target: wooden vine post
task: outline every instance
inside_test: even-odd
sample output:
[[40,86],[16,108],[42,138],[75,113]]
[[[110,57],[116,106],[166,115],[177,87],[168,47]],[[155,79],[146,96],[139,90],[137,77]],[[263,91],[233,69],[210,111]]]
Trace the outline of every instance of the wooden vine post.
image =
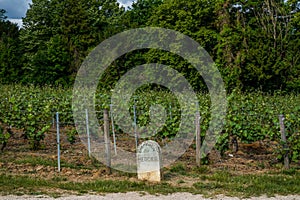
[[289,154],[287,142],[285,131],[284,120],[284,115],[280,114],[279,117],[280,128],[281,136],[281,140],[283,144],[284,156],[284,167],[285,169],[289,169],[290,168],[289,164],[289,160],[288,155]]
[[109,128],[109,121],[108,110],[106,109],[104,109],[104,137],[105,147],[106,163],[109,175],[110,173],[111,175],[111,150],[110,145]]
[[200,131],[201,133],[200,124],[200,113],[198,112],[197,111],[195,120],[196,130],[196,163],[198,167],[201,165],[201,151],[200,153],[201,145],[201,136]]

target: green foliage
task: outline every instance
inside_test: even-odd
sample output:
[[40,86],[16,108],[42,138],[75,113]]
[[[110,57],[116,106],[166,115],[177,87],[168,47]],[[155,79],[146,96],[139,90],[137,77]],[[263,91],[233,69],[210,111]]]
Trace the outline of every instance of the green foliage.
[[6,11],[1,9],[0,12],[0,82],[5,83],[9,83],[17,81],[20,79],[19,76],[20,75],[23,57],[22,55],[19,37],[19,30],[17,25],[12,23],[12,22],[6,20],[5,12]]
[[23,50],[25,61],[23,68],[23,73],[21,81],[26,84],[31,83],[42,85],[46,84],[70,86],[73,82],[76,74],[82,62],[89,52],[104,39],[110,36],[118,31],[116,19],[122,13],[123,9],[118,7],[116,0],[99,1],[67,0],[60,1],[56,0],[51,1],[45,0],[35,0],[32,3],[23,21],[23,28],[20,34],[20,39],[23,46]]
[[295,6],[288,6],[292,2],[285,1],[266,0],[262,1],[248,1],[244,3],[239,3],[232,1],[221,1],[215,10],[219,13],[217,22],[219,30],[219,43],[215,46],[217,49],[217,55],[216,59],[224,76],[228,89],[233,89],[234,87],[241,88],[245,90],[251,90],[259,88],[265,91],[272,91],[281,89],[299,91],[299,59],[295,59],[299,53],[299,41],[297,35],[298,28],[292,23],[294,16],[298,15],[299,9],[295,9]]
[[[23,127],[24,133],[26,138],[28,138],[32,149],[36,150],[40,148],[40,141],[44,139],[45,133],[50,129],[49,118],[50,108],[47,104],[43,107],[37,108],[34,109],[32,104],[28,104],[26,110],[25,109],[26,117],[21,117],[21,122]],[[41,121],[39,120],[43,119],[46,121]]]
[[[285,121],[284,121],[287,138],[287,145],[289,148],[288,150],[290,154],[290,159],[295,162],[298,162],[296,161],[300,160],[300,114],[299,116],[300,110],[300,106],[296,106],[295,111],[297,112],[285,115]],[[285,154],[283,153],[285,152],[281,152],[281,155]]]
[[69,144],[74,144],[76,140],[76,136],[77,132],[75,128],[71,128],[73,129],[68,130],[66,134],[67,136],[67,140],[71,143]]
[[186,175],[187,171],[187,170],[186,166],[181,163],[179,163],[175,165],[170,168],[170,172],[175,173],[182,175]]
[[[179,108],[180,108],[178,103],[172,94],[167,92],[152,92],[149,91],[136,94],[137,99],[132,101],[131,105],[136,105],[137,115],[137,122],[139,126],[147,126],[150,122],[150,115],[153,119],[157,119],[162,117],[159,111],[151,113],[151,106],[158,105],[162,106],[162,107],[166,112],[166,119],[165,123],[158,133],[154,133],[159,137],[166,138],[173,138],[178,133],[181,117],[181,113]],[[155,116],[155,114],[158,115],[159,116]],[[133,111],[133,109],[130,110]],[[157,127],[152,127],[155,128]]]
[[[299,144],[300,110],[299,94],[290,94],[276,93],[272,94],[260,92],[244,93],[235,91],[227,96],[229,106],[226,119],[223,130],[218,138],[216,148],[222,152],[227,151],[230,136],[235,137],[245,143],[249,143],[266,139],[276,141],[280,144],[281,137],[279,125],[279,114],[285,114],[285,125],[290,155],[293,161],[300,160]],[[67,125],[73,122],[72,110],[71,103],[72,93],[71,89],[67,89],[56,87],[36,87],[32,86],[26,87],[18,85],[0,86],[0,98],[2,101],[0,108],[1,113],[7,113],[0,116],[0,121],[4,124],[20,129],[23,129],[26,136],[31,143],[33,148],[38,148],[39,141],[43,139],[44,135],[50,127],[55,112],[59,112],[60,122]],[[162,116],[156,116],[151,113],[151,106],[160,104],[160,108],[165,110],[166,118],[165,124],[153,135],[153,139],[166,140],[176,137],[180,126],[181,118],[181,109],[178,101],[172,93],[165,91],[151,91],[149,87],[147,90],[139,90],[131,98],[129,110],[133,122],[133,106],[136,105],[137,115],[137,122],[138,126],[147,126],[150,122],[151,116],[156,119]],[[204,140],[207,133],[211,117],[210,114],[210,98],[208,94],[199,93],[197,96],[199,101],[201,133],[202,140]],[[102,109],[109,108],[110,100],[110,94],[98,94],[96,97],[96,110],[100,112],[98,118],[102,119]],[[73,143],[76,130],[72,129],[67,134],[70,142]],[[277,151],[277,155],[283,155],[284,151]],[[117,132],[123,131],[116,127]],[[85,119],[84,113],[81,118]],[[192,113],[194,117],[196,113]]]
[[4,131],[6,130],[1,126],[0,127],[0,144],[2,144],[1,150],[3,150],[6,145],[7,144],[10,137],[10,133],[8,131]]
[[134,2],[133,3],[131,7],[126,13],[126,19],[127,17],[130,23],[129,26],[131,28],[138,28],[146,26],[150,18],[155,14],[156,8],[156,7],[160,6],[163,2],[162,0],[138,0]]
[[[23,130],[25,138],[28,139],[32,149],[36,149],[40,148],[40,141],[44,139],[45,134],[50,128],[52,122],[52,118],[55,110],[62,110],[66,111],[71,110],[70,101],[64,102],[62,101],[71,97],[66,97],[67,94],[65,90],[57,88],[56,89],[48,87],[41,88],[32,86],[26,87],[18,85],[8,86],[2,85],[0,91],[1,91],[0,98],[2,101],[0,108],[1,112],[6,114],[0,116],[0,121],[6,125],[11,126],[15,128]],[[69,113],[61,116],[61,120],[71,120],[72,118]],[[66,106],[63,108],[61,107]]]
[[[116,0],[97,1],[71,0],[33,0],[23,22],[23,26],[20,31],[16,25],[6,20],[5,10],[0,9],[0,81],[4,83],[11,83],[20,82],[25,84],[32,83],[38,85],[48,84],[69,86],[73,84],[77,72],[83,60],[99,43],[117,33],[130,29],[148,26],[154,26],[176,30],[194,39],[207,51],[214,60],[223,77],[227,90],[231,92],[237,87],[245,91],[253,91],[257,89],[268,92],[277,90],[300,91],[300,66],[299,51],[300,47],[299,2],[292,0],[287,1],[265,0],[259,2],[255,1],[245,1],[241,2],[226,0],[197,0],[193,1],[167,0],[139,0],[134,2],[130,8],[126,10],[118,5]],[[182,73],[198,93],[207,90],[201,76],[192,66],[177,55],[151,49],[153,50],[139,50],[122,56],[112,64],[100,87],[112,89],[118,79],[134,66],[147,63],[157,62],[170,65]]]

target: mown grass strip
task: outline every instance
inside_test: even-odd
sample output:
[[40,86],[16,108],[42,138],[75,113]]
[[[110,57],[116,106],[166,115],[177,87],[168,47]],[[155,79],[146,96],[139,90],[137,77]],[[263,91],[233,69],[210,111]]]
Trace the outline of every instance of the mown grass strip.
[[35,195],[43,193],[39,190],[44,187],[50,188],[54,187],[54,184],[48,181],[40,179],[36,179],[25,176],[17,176],[1,174],[0,177],[0,193],[4,195],[12,194],[16,195],[29,194]]
[[97,181],[86,183],[62,183],[58,186],[62,189],[67,190],[73,190],[78,191],[82,193],[90,191],[100,193],[115,193],[120,192],[122,193],[136,191],[142,191],[147,192],[151,194],[167,194],[177,192],[188,192],[193,190],[189,188],[187,188],[173,187],[166,183],[155,184],[151,184],[144,182],[137,182],[127,181],[125,180],[123,181],[103,180],[99,180]]
[[24,194],[37,194],[43,191],[47,191],[46,188],[49,188],[50,191],[54,189],[59,189],[72,192],[83,193],[95,192],[100,193],[114,193],[119,192],[123,193],[133,191],[142,191],[147,192],[151,194],[165,194],[177,192],[193,192],[188,188],[181,188],[173,187],[166,183],[156,184],[151,184],[144,182],[123,181],[105,180],[99,180],[90,182],[80,183],[70,182],[66,182],[54,181],[57,179],[48,180],[44,180],[36,178],[25,176],[15,176],[2,174],[0,177],[0,186],[2,194],[19,194],[20,192]]
[[287,175],[283,173],[274,175],[264,174],[266,175],[241,175],[235,176],[227,172],[219,172],[209,176],[204,175],[200,177],[202,181],[192,184],[196,189],[202,191],[199,193],[205,193],[206,190],[215,190],[215,192],[221,192],[226,195],[241,196],[245,197],[265,195],[272,196],[276,194],[283,195],[296,194],[300,194],[300,172],[296,172],[291,175]]
[[58,189],[67,193],[75,193],[80,194],[92,192],[95,193],[114,193],[119,192],[123,193],[135,191],[138,192],[146,192],[152,194],[166,194],[178,192],[187,192],[195,194],[203,194],[207,196],[213,196],[219,194],[223,194],[227,196],[247,197],[254,196],[263,196],[261,195],[273,196],[277,194],[282,195],[300,194],[300,172],[296,170],[294,174],[287,175],[283,173],[277,174],[253,175],[233,175],[225,171],[221,171],[209,175],[199,174],[199,180],[189,187],[173,186],[163,181],[162,183],[156,184],[152,183],[123,180],[100,180],[77,183],[78,182],[68,182],[67,179],[61,179],[58,177],[54,179],[48,180],[17,175],[0,175],[0,182],[1,194],[13,194],[17,195],[22,194],[50,194],[46,191],[54,191]]

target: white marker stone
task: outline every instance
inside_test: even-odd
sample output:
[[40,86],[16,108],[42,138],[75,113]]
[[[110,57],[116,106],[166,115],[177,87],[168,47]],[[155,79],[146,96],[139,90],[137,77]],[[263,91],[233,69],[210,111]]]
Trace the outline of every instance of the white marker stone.
[[162,173],[161,169],[162,169],[161,149],[158,143],[154,141],[150,140],[148,140],[139,145],[137,151],[137,167],[138,179],[142,180],[146,180],[152,182],[160,182],[162,178]]

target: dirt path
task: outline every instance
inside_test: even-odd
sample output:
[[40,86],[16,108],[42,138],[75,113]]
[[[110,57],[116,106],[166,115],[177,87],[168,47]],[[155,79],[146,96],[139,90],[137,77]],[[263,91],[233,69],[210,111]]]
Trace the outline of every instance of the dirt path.
[[[121,193],[107,194],[102,196],[98,195],[71,196],[67,196],[58,198],[52,198],[44,196],[0,196],[0,200],[19,200],[23,199],[28,200],[128,200],[126,199],[135,200],[203,200],[207,199],[224,200],[240,200],[240,198],[234,197],[227,197],[220,195],[213,198],[205,198],[201,195],[193,195],[189,193],[176,193],[168,195],[161,195],[157,196],[153,195],[145,195],[138,193],[134,192],[130,192],[128,193]],[[290,195],[288,196],[281,196],[269,197],[263,196],[259,197],[245,198],[248,200],[300,200],[300,195]]]

